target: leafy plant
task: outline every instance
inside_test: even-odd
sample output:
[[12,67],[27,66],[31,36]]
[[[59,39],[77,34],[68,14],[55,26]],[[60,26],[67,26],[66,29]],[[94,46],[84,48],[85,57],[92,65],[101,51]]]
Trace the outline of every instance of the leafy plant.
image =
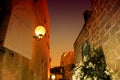
[[72,70],[72,75],[73,73],[72,79],[75,80],[116,80],[116,76],[115,78],[116,75],[113,70],[108,68],[106,63],[104,53],[102,47],[98,47],[100,48],[94,49],[94,47],[92,51],[91,49],[90,56],[87,55],[83,57],[83,62],[81,63]]

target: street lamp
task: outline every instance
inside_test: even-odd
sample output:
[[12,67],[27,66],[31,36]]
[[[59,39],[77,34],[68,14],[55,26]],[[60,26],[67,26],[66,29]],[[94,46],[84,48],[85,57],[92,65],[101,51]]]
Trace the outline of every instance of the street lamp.
[[56,76],[54,74],[51,76],[52,80],[55,80]]
[[44,36],[46,32],[46,29],[42,26],[37,26],[35,29],[35,36],[33,36],[33,38],[42,39]]

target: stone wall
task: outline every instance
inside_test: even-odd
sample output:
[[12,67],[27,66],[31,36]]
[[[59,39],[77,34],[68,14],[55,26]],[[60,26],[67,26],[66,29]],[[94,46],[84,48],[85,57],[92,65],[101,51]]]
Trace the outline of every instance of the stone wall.
[[119,71],[120,65],[119,66],[120,62],[120,1],[118,0],[91,0],[91,3],[93,8],[91,16],[88,20],[84,25],[83,28],[77,38],[74,44],[74,48],[76,55],[76,63],[79,63],[81,59],[82,58],[78,56],[81,56],[81,49],[82,43],[84,43],[87,39],[93,47],[93,44],[95,47],[102,46],[105,54],[106,60],[107,63],[109,67],[113,69],[114,71],[118,73],[118,76],[120,76],[120,69]]
[[74,52],[72,51],[68,51],[70,52],[64,52],[61,57],[61,59],[60,66],[64,68],[64,70],[63,77],[64,75],[63,79],[66,80],[70,80],[71,76],[71,74],[70,73],[74,66],[75,60],[74,56]]
[[[49,75],[48,71],[49,65],[45,59],[44,61],[44,57],[42,57],[39,58],[40,60],[33,63],[34,60],[33,59],[31,60],[10,50],[4,48],[4,51],[3,48],[0,52],[0,80],[48,80]],[[42,60],[40,59],[42,58]],[[38,60],[38,57],[37,58]]]
[[6,49],[5,52],[0,52],[0,80],[34,80],[34,77],[33,72],[29,67],[30,61],[26,58],[18,54]]
[[[9,10],[12,10],[11,13],[7,14],[6,14],[1,26],[0,27],[0,33],[3,33],[1,34],[0,35],[0,80],[48,80],[49,77],[50,79],[50,51],[49,30],[50,30],[49,25],[49,20],[48,9],[47,0],[9,0],[11,1],[7,3],[12,3],[12,8]],[[22,37],[26,35],[27,37],[26,33],[30,34],[32,34],[30,38],[25,37],[27,38],[27,42],[26,39],[21,37],[21,41],[23,39],[23,42],[17,42],[17,43],[15,42],[20,40],[20,39],[13,37],[14,35],[13,33],[10,37],[9,35],[9,39],[15,39],[11,41],[7,39],[5,33],[6,35],[5,29],[9,30],[7,29],[8,25],[10,22],[11,21],[17,25],[13,28],[15,29],[16,27],[19,28],[24,29],[24,30],[16,29],[21,32],[26,32],[24,33],[23,33]],[[6,48],[4,45],[5,40],[5,39],[7,40],[11,42],[9,43],[13,43],[12,45],[21,43],[20,44],[23,49],[26,49],[31,50],[31,58],[29,58],[21,54],[26,54],[22,52],[18,52],[9,48]],[[34,30],[38,25],[40,25],[44,26],[46,30],[46,35],[40,40],[32,37],[35,35]],[[29,44],[30,39],[32,39],[32,45],[28,46]],[[32,26],[32,32],[29,32],[31,28]],[[19,38],[20,37],[17,32],[14,34],[17,34]],[[15,14],[12,13],[15,9]],[[24,27],[22,27],[24,26],[20,24],[25,24]],[[12,19],[10,18],[14,18],[14,20],[10,20]],[[25,31],[26,26],[28,30],[26,30]],[[2,0],[5,1],[9,1],[7,0]],[[5,47],[5,48],[2,47],[4,46]],[[32,48],[32,49],[30,48],[31,46]],[[13,15],[15,16],[10,16]],[[16,18],[14,17],[17,16]],[[28,53],[30,52],[25,52]],[[11,28],[10,26],[9,28]],[[31,16],[28,16],[29,15]],[[27,44],[24,44],[25,43]]]

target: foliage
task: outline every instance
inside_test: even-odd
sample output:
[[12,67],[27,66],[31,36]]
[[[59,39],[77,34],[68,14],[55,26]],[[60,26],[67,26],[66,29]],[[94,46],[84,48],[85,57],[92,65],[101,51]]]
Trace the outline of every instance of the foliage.
[[116,76],[115,78],[116,75],[113,70],[108,68],[106,63],[104,53],[102,48],[101,47],[97,49],[92,48],[94,49],[89,53],[91,54],[90,57],[88,55],[84,56],[83,61],[82,63],[81,63],[77,66],[72,71],[73,76],[72,77],[73,80],[116,80]]

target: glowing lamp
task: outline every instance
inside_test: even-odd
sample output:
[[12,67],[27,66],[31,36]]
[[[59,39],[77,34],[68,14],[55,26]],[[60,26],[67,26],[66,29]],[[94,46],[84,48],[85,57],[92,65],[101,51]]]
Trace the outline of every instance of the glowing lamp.
[[56,76],[54,75],[51,76],[52,80],[55,80]]
[[34,38],[38,38],[39,39],[43,38],[46,32],[46,29],[42,26],[37,26],[35,29],[35,34]]

